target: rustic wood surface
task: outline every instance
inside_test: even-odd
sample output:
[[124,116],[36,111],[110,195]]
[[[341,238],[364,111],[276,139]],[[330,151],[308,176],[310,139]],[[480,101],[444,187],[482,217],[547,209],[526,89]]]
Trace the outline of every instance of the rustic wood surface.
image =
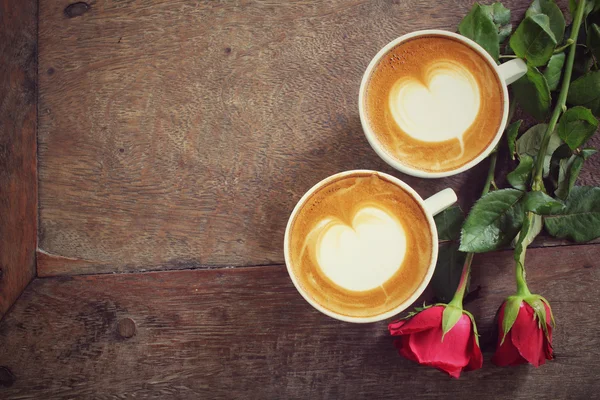
[[[426,197],[445,187],[454,187],[464,205],[469,205],[480,190],[485,163],[464,174],[446,179],[422,180],[391,171],[372,151],[362,133],[357,108],[359,82],[370,59],[388,41],[410,31],[427,28],[454,29],[473,1],[295,1],[276,3],[269,1],[199,2],[183,0],[122,1],[98,0],[69,7],[71,0],[40,1],[39,70],[40,87],[39,150],[40,178],[40,276],[124,271],[283,264],[282,239],[287,217],[303,193],[318,181],[334,173],[354,168],[369,168],[395,173]],[[514,0],[506,1],[515,21],[522,18],[528,2]],[[598,176],[587,172],[582,183],[600,182]],[[600,170],[600,162],[592,160],[587,171]]]
[[[339,322],[314,311],[295,290],[283,266],[46,278],[34,280],[0,326],[0,365],[8,376],[0,390],[1,399],[120,398],[327,399],[470,398],[517,399],[592,399],[600,389],[600,340],[596,313],[598,308],[597,283],[600,278],[600,245],[584,245],[530,250],[528,256],[530,289],[548,295],[558,323],[554,338],[556,359],[537,369],[529,366],[498,368],[489,363],[490,353],[486,351],[484,369],[464,374],[458,382],[433,369],[418,366],[397,355],[384,323],[360,325]],[[512,251],[476,256],[474,263],[473,287],[480,286],[479,295],[466,306],[477,317],[484,347],[489,348],[493,316],[504,297],[512,293],[514,285]]]
[[[184,0],[39,0],[39,247],[37,251],[38,276],[52,276],[35,280],[0,323],[0,399],[123,398],[396,398],[592,399],[600,390],[600,341],[597,316],[600,245],[572,245],[542,237],[528,253],[528,278],[532,290],[548,297],[559,322],[554,336],[556,359],[541,367],[496,368],[488,362],[494,346],[493,317],[502,300],[513,292],[512,251],[475,256],[470,309],[476,315],[486,353],[484,369],[466,374],[457,382],[430,368],[419,367],[396,354],[384,323],[361,325],[342,323],[314,311],[295,290],[282,263],[282,234],[293,205],[310,186],[330,174],[353,168],[371,168],[398,175],[425,197],[445,187],[453,187],[467,208],[478,195],[486,163],[458,176],[439,180],[422,180],[394,172],[375,155],[362,135],[356,104],[360,79],[371,57],[388,41],[406,32],[427,28],[454,29],[473,1],[288,1],[195,2]],[[0,317],[35,273],[36,223],[36,0],[0,0],[0,299]],[[591,158],[578,183],[600,185],[600,157]],[[507,0],[514,21],[521,19],[529,2]],[[512,166],[501,153],[498,182]],[[182,270],[141,273],[165,269]]]
[[37,2],[32,0],[0,1],[0,319],[35,275],[35,251],[37,244],[37,191],[36,158],[37,90],[36,86],[37,38]]

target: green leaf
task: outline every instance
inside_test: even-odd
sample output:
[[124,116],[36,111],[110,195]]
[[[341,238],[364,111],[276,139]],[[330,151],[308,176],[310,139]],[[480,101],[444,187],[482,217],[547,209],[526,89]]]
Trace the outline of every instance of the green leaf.
[[557,130],[559,137],[573,150],[585,144],[590,137],[594,134],[598,126],[598,121],[589,109],[581,106],[577,106],[567,110],[563,115],[562,115],[558,125]]
[[547,16],[549,20],[549,27],[557,41],[563,37],[565,26],[565,20],[562,12],[553,0],[534,0],[529,8],[526,12],[526,17],[531,17],[536,15],[543,14]]
[[555,237],[562,238],[570,238],[577,242],[585,242],[600,237],[600,188],[596,187],[587,187],[574,187],[565,202],[566,206],[562,212],[555,215],[547,216],[544,220],[546,229],[549,234]]
[[524,219],[524,223],[522,229],[519,233],[513,244],[515,248],[513,257],[516,263],[524,267],[525,253],[526,248],[529,246],[542,230],[543,226],[543,220],[542,216],[532,213],[528,213]]
[[600,114],[600,70],[587,73],[571,83],[567,98],[567,103],[574,105],[578,105],[586,107],[590,109],[594,115],[599,116]]
[[552,55],[557,43],[557,41],[550,27],[550,21],[548,16],[544,14],[535,14],[537,15],[528,16],[522,21],[510,39],[510,46],[518,57],[526,59],[528,63],[533,66],[541,66],[546,64]]
[[501,344],[503,343],[507,333],[508,333],[514,324],[518,315],[522,301],[521,297],[514,296],[510,296],[505,303],[504,310],[504,314],[502,324],[503,334]]
[[511,242],[520,229],[523,222],[523,211],[522,200],[525,192],[514,189],[504,189],[490,192],[477,201],[468,216],[462,229],[460,250],[466,252],[484,252],[498,249]]
[[540,234],[543,228],[543,218],[542,216],[538,214],[534,214],[532,223],[528,233],[524,239],[523,243],[527,243],[527,246],[532,243],[535,238],[536,237]]
[[600,61],[600,28],[597,24],[593,23],[587,28],[587,45],[589,49],[597,61]]
[[541,296],[537,295],[540,300],[548,307],[549,314],[552,326],[555,327],[556,325],[552,309],[548,301],[548,300]]
[[475,3],[468,14],[463,19],[460,23],[458,29],[460,34],[469,38],[476,42],[482,47],[491,55],[493,59],[497,61],[499,57],[499,37],[496,26],[493,21],[491,16],[483,8],[480,4]]
[[565,199],[569,194],[571,190],[574,186],[585,161],[592,155],[598,151],[592,148],[585,148],[573,155],[568,159],[561,159],[559,165],[558,183],[556,188],[555,195],[561,199]]
[[570,12],[572,17],[576,16],[575,15],[576,10],[577,6],[577,0],[569,0],[569,12]]
[[577,46],[576,48],[571,81],[573,81],[585,75],[590,72],[590,70],[594,63],[594,60],[591,53],[587,49],[587,47],[581,46]]
[[463,314],[463,309],[459,308],[452,305],[447,305],[443,311],[442,324],[442,332],[443,330],[442,341],[443,341],[445,334],[451,330],[461,318]]
[[586,160],[592,155],[597,153],[597,150],[593,148],[585,148],[581,150],[581,156]]
[[550,91],[553,91],[557,89],[562,75],[562,69],[564,65],[565,59],[565,52],[560,52],[562,53],[555,54],[551,57],[545,70],[543,74],[547,82]]
[[466,257],[466,253],[459,251],[459,242],[447,242],[439,244],[439,250],[435,270],[430,285],[437,300],[443,303],[447,303],[451,301],[460,281],[462,270]]
[[549,125],[544,123],[535,125],[528,129],[516,142],[516,151],[519,156],[528,155],[532,157],[536,156],[540,148],[543,137]]
[[534,161],[532,157],[526,154],[524,154],[520,159],[519,164],[516,169],[511,172],[507,175],[507,179],[511,186],[517,189],[522,190],[526,190],[530,180],[534,163]]
[[534,317],[538,322],[538,326],[542,328],[546,336],[549,337],[547,326],[547,320],[546,309],[544,305],[545,301],[547,303],[541,296],[537,295],[526,296],[523,300],[530,305],[534,312]]
[[439,241],[454,241],[459,239],[461,227],[464,221],[464,214],[459,206],[453,206],[434,216],[434,220],[436,225]]
[[553,198],[545,193],[541,191],[535,191],[526,193],[524,200],[524,207],[525,211],[530,211],[536,214],[541,215],[548,215],[555,214],[560,212],[565,209],[565,204],[562,202]]
[[558,186],[558,182],[560,166],[560,161],[563,159],[568,159],[573,153],[567,144],[563,144],[556,149],[552,155],[550,163],[550,168],[549,177],[553,184],[555,188]]
[[515,99],[524,111],[540,121],[545,120],[549,112],[551,103],[551,96],[549,87],[545,77],[538,69],[528,64],[528,69],[527,73],[515,82],[512,86]]
[[560,161],[558,185],[554,195],[561,199],[566,199],[574,185],[583,166],[584,158],[577,155],[573,155],[568,159],[563,159]]
[[516,139],[518,135],[520,126],[521,126],[522,120],[518,120],[509,125],[507,129],[506,128],[507,134],[508,146],[510,155],[513,160],[515,159],[516,150],[515,145],[516,147]]
[[482,5],[482,10],[488,15],[495,25],[498,33],[498,37],[499,43],[503,43],[510,34],[512,30],[512,25],[510,22],[510,10],[504,7],[500,2],[496,2],[491,5]]
[[542,220],[542,216],[532,213],[527,213],[524,219],[522,228],[514,242],[514,246],[515,248],[513,256],[515,261],[520,264],[523,264],[524,260],[525,250],[533,241],[537,235],[541,232],[543,225]]
[[[582,1],[587,1],[588,3],[585,7],[584,14],[584,18],[591,12],[597,9],[600,5],[599,5],[597,0],[596,1],[592,0],[579,0]],[[573,16],[574,18],[578,2],[576,1],[578,0],[569,0],[569,10],[571,14],[572,18]]]
[[[547,124],[539,124],[532,127],[519,138],[516,143],[516,150],[519,157],[523,157],[524,155],[528,155],[534,158],[538,155],[545,132],[548,126]],[[543,176],[546,177],[550,169],[550,161],[553,153],[562,143],[562,141],[555,130],[551,135],[546,155],[545,155]]]

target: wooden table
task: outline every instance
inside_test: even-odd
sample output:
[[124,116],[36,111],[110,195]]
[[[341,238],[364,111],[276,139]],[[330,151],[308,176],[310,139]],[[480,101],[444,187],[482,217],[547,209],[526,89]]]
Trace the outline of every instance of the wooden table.
[[[0,5],[0,329],[0,399],[119,398],[419,398],[570,399],[598,397],[600,364],[598,324],[600,245],[575,245],[541,237],[528,253],[530,287],[550,299],[558,322],[555,337],[556,360],[542,367],[497,368],[489,363],[494,315],[503,298],[514,292],[512,250],[475,256],[473,286],[480,288],[467,307],[478,319],[485,355],[484,368],[454,381],[432,369],[417,366],[395,354],[385,323],[354,325],[333,320],[313,310],[294,289],[283,264],[282,239],[288,215],[301,195],[321,178],[346,169],[369,168],[395,174],[426,196],[448,186],[457,190],[462,206],[468,209],[482,187],[486,163],[456,177],[425,181],[394,172],[375,155],[362,134],[357,108],[359,80],[371,57],[388,41],[410,31],[426,28],[454,29],[473,1],[289,1],[93,0],[75,3],[67,0],[1,0]],[[600,156],[588,162],[578,184],[600,184]],[[528,2],[508,0],[515,22],[522,18]],[[499,177],[515,165],[502,156]]]

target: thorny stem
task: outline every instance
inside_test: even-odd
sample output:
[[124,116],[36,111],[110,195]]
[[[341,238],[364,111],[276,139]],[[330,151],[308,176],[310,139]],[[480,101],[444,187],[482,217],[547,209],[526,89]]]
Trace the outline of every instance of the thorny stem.
[[526,230],[520,232],[517,246],[515,247],[515,251],[519,251],[519,247],[521,246],[519,257],[516,261],[516,265],[515,272],[516,276],[517,294],[523,296],[527,296],[531,294],[526,283],[525,259],[527,247],[532,240],[526,241],[525,236],[529,234],[530,229],[532,229],[535,216],[533,212],[528,212],[525,218],[527,219],[524,224],[527,228]]
[[566,105],[566,100],[569,89],[575,56],[576,43],[582,21],[586,0],[580,0],[578,4],[573,23],[573,28],[571,32],[569,50],[560,93],[552,115],[541,144],[536,161],[534,170],[535,174],[532,181],[532,190],[536,191],[540,191],[544,190],[543,181],[542,182],[544,160],[548,147],[551,136],[555,128],[559,118],[563,111]]
[[[561,115],[566,109],[566,100],[570,85],[577,43],[577,39],[582,22],[586,0],[580,0],[578,4],[573,23],[573,27],[570,38],[567,41],[569,51],[567,59],[560,93],[537,156],[534,169],[534,175],[532,181],[532,191],[544,191],[543,176],[544,159],[546,154],[551,136]],[[516,273],[517,294],[523,296],[527,296],[531,294],[526,283],[525,260],[525,253],[530,241],[521,240],[522,249],[515,248],[515,251],[520,250],[519,258],[516,262],[515,275]],[[534,213],[528,211],[526,215],[527,221],[524,225],[526,229],[521,231],[519,235],[519,240],[526,237],[530,232],[533,227]],[[566,47],[559,49],[562,51]]]
[[473,253],[467,253],[460,280],[456,291],[453,298],[449,304],[457,307],[458,308],[462,309],[463,301],[471,269],[472,260],[474,255]]
[[[577,9],[570,38],[558,50],[562,51],[568,47],[569,51],[560,94],[547,129],[544,135],[538,156],[536,160],[535,173],[532,183],[532,190],[543,190],[543,184],[542,179],[543,171],[544,155],[547,151],[551,135],[562,112],[566,105],[566,99],[570,83],[574,61],[576,42],[583,16],[585,0],[580,0]],[[456,291],[450,304],[462,309],[463,300],[465,293],[474,253],[467,253],[460,280]],[[526,244],[524,242],[524,247],[520,256],[520,260],[516,264],[516,272],[517,290],[520,295],[529,295],[530,293],[526,283],[526,275],[524,267]],[[497,148],[491,153],[489,168],[484,187],[482,191],[482,196],[486,195],[489,191],[491,186],[496,187],[494,180],[495,169],[497,160]],[[527,235],[532,225],[533,213],[529,212],[526,217],[529,221],[527,232],[523,231],[519,234]],[[514,112],[514,106],[515,102],[511,102],[508,119],[510,121]],[[512,58],[509,56],[501,56],[501,58]]]
[[[471,266],[474,254],[472,253],[467,253],[463,267],[460,280],[456,291],[450,304],[462,309],[463,300],[465,293],[471,269]],[[489,155],[490,162],[485,184],[482,191],[482,196],[486,195],[489,192],[491,184],[495,187],[494,177],[497,158],[497,148]],[[509,115],[512,119],[512,115],[514,112],[514,108],[511,103],[509,111]]]

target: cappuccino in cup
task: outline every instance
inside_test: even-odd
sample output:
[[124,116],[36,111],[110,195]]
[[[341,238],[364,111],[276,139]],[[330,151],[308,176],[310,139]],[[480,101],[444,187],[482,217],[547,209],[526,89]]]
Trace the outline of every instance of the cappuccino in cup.
[[527,71],[523,60],[513,60],[499,66],[479,45],[460,35],[443,31],[423,31],[409,34],[394,41],[387,46],[376,56],[367,69],[362,81],[359,102],[361,121],[366,135],[371,145],[386,162],[403,172],[420,177],[441,177],[455,174],[471,167],[486,157],[496,145],[505,127],[508,110],[506,85],[517,79]]
[[408,186],[394,177],[378,172],[366,170],[356,170],[337,174],[317,184],[301,199],[289,220],[285,238],[285,254],[288,271],[300,293],[314,306],[325,313],[336,318],[353,322],[368,322],[381,319],[398,312],[399,308],[406,307],[419,296],[431,277],[437,256],[437,236],[432,215],[455,202],[457,196],[449,189],[424,201]]

